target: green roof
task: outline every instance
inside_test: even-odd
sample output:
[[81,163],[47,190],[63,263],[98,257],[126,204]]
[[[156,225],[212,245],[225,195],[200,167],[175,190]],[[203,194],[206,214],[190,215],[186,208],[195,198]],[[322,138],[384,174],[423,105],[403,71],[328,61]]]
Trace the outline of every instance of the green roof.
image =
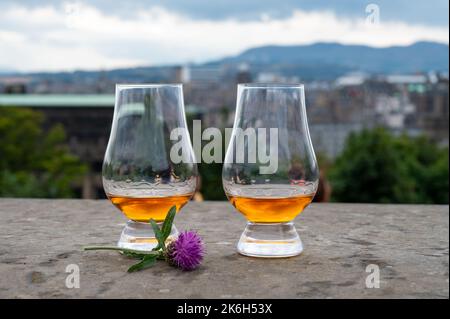
[[95,95],[89,94],[65,94],[67,95],[59,94],[0,94],[0,106],[23,107],[114,107],[115,98],[114,94],[99,94]]
[[[90,94],[91,95],[85,94],[0,94],[0,107],[76,107],[114,107],[115,101],[115,94],[96,94],[98,95]],[[190,104],[185,107],[187,113],[203,113],[202,109],[195,105]]]

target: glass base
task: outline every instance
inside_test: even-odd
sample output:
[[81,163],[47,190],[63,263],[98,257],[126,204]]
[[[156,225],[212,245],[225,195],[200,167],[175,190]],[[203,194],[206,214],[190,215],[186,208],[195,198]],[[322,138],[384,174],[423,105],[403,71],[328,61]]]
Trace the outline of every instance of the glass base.
[[298,255],[303,251],[303,246],[300,238],[292,222],[284,223],[253,223],[249,222],[241,237],[237,247],[238,252],[243,255],[255,257],[274,258],[290,257]]
[[[142,251],[150,251],[157,246],[157,240],[154,233],[150,223],[134,222],[136,221],[129,220],[123,230],[120,238],[117,245],[118,247]],[[172,228],[169,238],[176,238],[178,235],[178,231],[174,224]],[[161,227],[162,223],[157,223]]]

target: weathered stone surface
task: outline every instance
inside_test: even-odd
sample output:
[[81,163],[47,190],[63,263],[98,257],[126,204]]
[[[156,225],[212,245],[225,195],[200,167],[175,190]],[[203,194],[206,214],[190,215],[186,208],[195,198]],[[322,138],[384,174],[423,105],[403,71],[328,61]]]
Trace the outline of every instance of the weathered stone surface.
[[[306,249],[301,256],[284,259],[258,259],[241,256],[236,253],[235,247],[246,221],[226,202],[189,203],[177,217],[176,222],[178,229],[197,229],[206,241],[208,253],[201,268],[192,272],[183,272],[160,263],[151,269],[131,274],[126,273],[126,269],[134,262],[114,252],[84,252],[80,249],[86,245],[110,245],[115,243],[126,219],[107,201],[66,200],[0,199],[0,298],[7,298],[183,298],[402,298],[449,298],[448,266],[449,226],[448,206],[324,204],[313,204],[295,221]],[[380,266],[381,285],[379,289],[366,289],[366,267],[369,263]],[[67,289],[65,283],[67,274],[65,270],[68,264],[77,264],[80,269],[80,289]]]

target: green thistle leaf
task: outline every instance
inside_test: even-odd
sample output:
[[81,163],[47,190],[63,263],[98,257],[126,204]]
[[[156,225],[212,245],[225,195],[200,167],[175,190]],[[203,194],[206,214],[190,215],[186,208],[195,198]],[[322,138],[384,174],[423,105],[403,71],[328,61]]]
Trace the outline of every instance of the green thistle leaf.
[[150,223],[152,227],[155,234],[155,236],[158,242],[158,245],[154,248],[151,250],[156,251],[160,249],[165,249],[165,240],[160,228],[159,227],[157,223],[152,219],[150,219]]
[[172,229],[172,225],[176,214],[176,206],[172,206],[168,212],[162,226],[161,231],[163,236],[164,242],[168,238],[170,234]]
[[143,257],[143,258],[140,262],[130,267],[128,270],[129,273],[134,272],[145,269],[151,267],[155,263],[157,259],[157,255],[147,255]]

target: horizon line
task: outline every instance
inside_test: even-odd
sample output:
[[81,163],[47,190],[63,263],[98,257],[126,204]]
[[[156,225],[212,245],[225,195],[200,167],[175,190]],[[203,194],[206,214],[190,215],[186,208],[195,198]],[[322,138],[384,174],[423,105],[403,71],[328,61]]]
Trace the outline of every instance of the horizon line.
[[268,47],[278,47],[282,48],[289,47],[294,47],[311,46],[321,44],[329,44],[327,45],[335,44],[343,46],[353,46],[366,47],[376,49],[399,48],[403,48],[413,46],[422,43],[438,44],[441,45],[449,46],[449,42],[434,41],[428,40],[418,40],[406,45],[399,45],[377,46],[365,44],[351,43],[344,43],[336,41],[319,41],[302,44],[292,44],[288,45],[270,44],[262,45],[248,48],[235,55],[228,55],[212,59],[202,62],[190,62],[168,63],[149,65],[141,64],[133,66],[121,66],[110,68],[98,68],[94,69],[84,68],[79,68],[64,70],[65,69],[57,70],[47,70],[29,71],[7,70],[6,68],[4,72],[0,67],[0,77],[19,75],[53,74],[64,73],[91,72],[106,72],[120,70],[147,68],[162,68],[186,66],[193,66],[211,63],[235,56],[238,56],[243,53],[253,49]]

